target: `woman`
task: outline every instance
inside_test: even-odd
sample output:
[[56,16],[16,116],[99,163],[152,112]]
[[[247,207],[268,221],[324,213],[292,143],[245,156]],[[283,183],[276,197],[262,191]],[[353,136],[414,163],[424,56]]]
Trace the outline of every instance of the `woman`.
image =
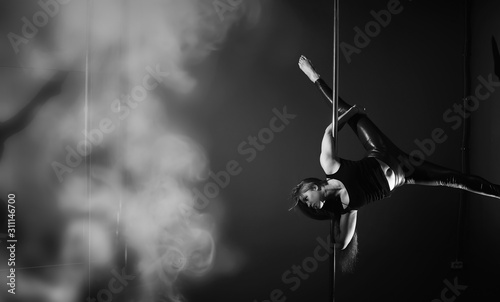
[[[352,161],[336,157],[333,152],[334,148],[333,130],[331,125],[326,128],[321,145],[320,163],[326,175],[326,180],[314,178],[307,178],[301,181],[292,191],[292,198],[295,203],[294,207],[298,207],[304,214],[315,219],[333,219],[335,227],[335,246],[339,251],[340,264],[343,271],[350,270],[357,252],[357,242],[355,232],[358,209],[367,204],[391,196],[392,191],[406,184],[414,184],[434,186],[444,186],[461,189],[471,192],[500,199],[500,186],[476,176],[468,175],[433,164],[422,159],[418,165],[411,162],[410,157],[393,144],[375,125],[367,116],[364,110],[356,106],[351,106],[339,98],[338,105],[339,120],[338,125],[340,130],[347,122],[355,133],[368,153],[362,160]],[[332,97],[332,91],[315,71],[310,61],[302,55],[299,61],[299,67],[322,92],[326,99],[331,103]]]

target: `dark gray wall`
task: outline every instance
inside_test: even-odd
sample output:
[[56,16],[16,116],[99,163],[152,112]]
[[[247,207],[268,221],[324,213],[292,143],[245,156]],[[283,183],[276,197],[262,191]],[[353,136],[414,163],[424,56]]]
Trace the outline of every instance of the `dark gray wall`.
[[[468,257],[470,281],[472,295],[477,301],[498,298],[498,283],[500,279],[497,272],[500,266],[500,261],[497,256],[500,250],[500,242],[498,238],[500,223],[498,216],[500,212],[500,204],[495,200],[481,197],[471,196],[469,206],[468,225],[469,235],[466,241],[468,249]],[[498,156],[500,148],[500,136],[498,132],[500,125],[497,117],[500,109],[500,95],[498,91],[498,86],[493,86],[488,97],[480,101],[471,118],[471,173],[480,175],[496,183],[500,183],[499,162]],[[480,79],[491,77],[492,81],[498,85],[498,76],[494,76],[492,49],[492,37],[499,41],[500,35],[498,15],[500,4],[496,1],[474,1],[472,13],[472,60],[471,69],[472,89],[471,94],[476,95],[476,88],[485,86]],[[480,95],[485,93],[484,87],[479,89]]]

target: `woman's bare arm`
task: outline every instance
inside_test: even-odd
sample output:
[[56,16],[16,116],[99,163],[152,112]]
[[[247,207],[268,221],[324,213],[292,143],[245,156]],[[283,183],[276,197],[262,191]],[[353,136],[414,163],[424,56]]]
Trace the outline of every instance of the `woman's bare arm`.
[[335,149],[333,134],[332,130],[333,126],[331,123],[325,130],[321,145],[320,164],[326,174],[333,174],[337,172],[340,167],[340,163],[337,156],[334,153],[334,147]]
[[354,235],[356,226],[357,218],[357,210],[354,210],[342,215],[341,214],[340,222],[339,227],[340,225],[340,232],[339,236],[335,238],[335,246],[343,250],[348,246]]
[[[333,122],[325,129],[325,133],[322,140],[321,147],[320,163],[323,169],[326,174],[333,174],[337,172],[340,167],[340,162],[339,164],[338,157],[334,155],[335,142],[333,132]],[[359,107],[353,106],[347,111],[342,115],[339,118],[338,124],[340,129],[344,125],[346,121],[359,112]]]

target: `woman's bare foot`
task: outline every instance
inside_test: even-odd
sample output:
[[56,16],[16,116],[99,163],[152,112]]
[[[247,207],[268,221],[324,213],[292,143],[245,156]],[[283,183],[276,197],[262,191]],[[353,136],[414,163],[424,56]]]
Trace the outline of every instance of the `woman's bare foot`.
[[311,61],[304,56],[302,55],[299,60],[298,64],[300,69],[304,72],[313,83],[317,81],[318,80],[320,76],[319,75],[314,69],[313,65],[312,65]]

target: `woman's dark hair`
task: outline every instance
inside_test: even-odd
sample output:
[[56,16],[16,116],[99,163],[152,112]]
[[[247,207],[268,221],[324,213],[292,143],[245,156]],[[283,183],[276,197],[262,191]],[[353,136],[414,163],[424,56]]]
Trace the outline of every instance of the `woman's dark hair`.
[[[340,229],[339,225],[341,216],[335,206],[336,204],[341,205],[335,200],[330,198],[322,209],[315,209],[308,206],[300,199],[301,195],[316,186],[319,188],[327,184],[327,181],[316,178],[306,178],[293,188],[291,194],[291,199],[294,204],[293,208],[299,210],[308,217],[317,220],[333,220],[335,236],[336,238],[340,233]],[[355,232],[350,242],[346,248],[342,250],[338,248],[336,249],[338,261],[342,272],[352,272],[357,258],[358,250],[357,232]]]

